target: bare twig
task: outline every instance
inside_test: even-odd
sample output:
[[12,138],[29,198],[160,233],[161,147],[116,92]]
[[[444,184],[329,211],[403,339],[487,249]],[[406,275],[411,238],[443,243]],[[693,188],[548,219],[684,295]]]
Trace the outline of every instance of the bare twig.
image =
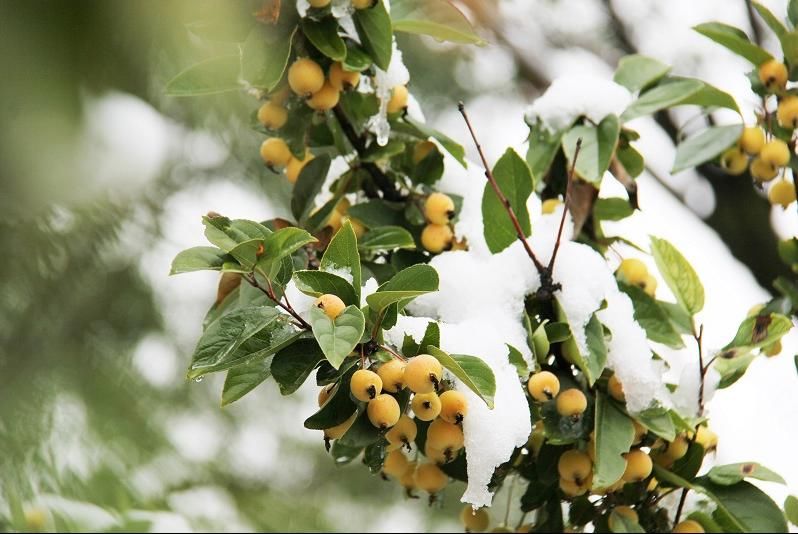
[[569,206],[571,184],[573,180],[576,165],[581,148],[582,140],[580,136],[577,140],[571,167],[568,173],[567,178],[566,189],[563,208],[556,241],[553,250],[547,269],[552,274],[556,257],[561,243],[561,239]]
[[384,350],[392,355],[396,358],[402,361],[407,361],[407,359],[386,345],[377,345],[380,349]]
[[275,303],[275,305],[281,308],[291,315],[297,322],[297,326],[307,330],[311,330],[311,326],[296,312],[288,301],[288,299],[284,297],[285,302],[283,303],[279,298],[278,300],[270,283],[267,279],[268,287],[264,287],[259,283],[254,274],[247,275],[242,275],[249,284],[263,292],[267,297]]

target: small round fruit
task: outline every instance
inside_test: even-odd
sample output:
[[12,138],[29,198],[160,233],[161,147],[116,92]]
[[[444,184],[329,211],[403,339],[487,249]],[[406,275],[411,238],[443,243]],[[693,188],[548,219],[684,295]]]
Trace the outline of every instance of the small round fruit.
[[641,260],[634,258],[627,258],[622,261],[618,268],[618,273],[622,279],[631,285],[638,285],[644,282],[645,278],[648,274],[648,270],[646,264]]
[[444,421],[455,424],[461,424],[468,412],[468,406],[466,398],[461,392],[454,390],[448,390],[439,396],[441,405],[440,416]]
[[408,492],[416,488],[415,481],[415,474],[417,463],[415,462],[409,462],[406,467],[405,470],[399,478],[400,483]]
[[281,105],[285,103],[290,95],[291,91],[287,85],[283,85],[278,88],[272,91],[268,96],[268,100],[273,103]]
[[622,384],[621,383],[616,374],[610,375],[607,385],[608,391],[611,397],[620,402],[625,402],[625,396]]
[[426,442],[424,450],[424,454],[429,460],[438,464],[445,464],[452,460],[453,456],[452,451],[447,452],[431,447]]
[[778,168],[765,161],[759,157],[755,157],[750,164],[750,172],[752,177],[756,180],[762,182],[767,182],[775,178],[778,174]]
[[360,369],[353,374],[350,381],[350,390],[352,394],[358,401],[367,402],[375,398],[382,390],[382,381],[378,374],[366,369]]
[[543,215],[553,214],[556,210],[562,203],[559,198],[551,198],[543,201],[541,210]]
[[288,81],[289,85],[294,92],[301,96],[308,96],[320,90],[324,84],[324,73],[320,66],[314,61],[308,58],[298,58],[290,67],[288,71]]
[[[759,153],[765,142],[765,133],[763,129],[757,126],[751,126],[745,128],[739,140],[739,145],[743,152],[750,155],[756,155]],[[796,104],[798,104],[798,98],[796,98]],[[781,111],[781,105],[779,109]]]
[[[561,478],[559,482],[559,486],[564,495],[569,498],[577,497],[586,494],[590,486],[589,480],[582,484],[579,484],[571,480]],[[592,474],[590,478],[592,481]]]
[[636,448],[625,455],[626,461],[626,468],[621,478],[627,482],[637,482],[642,480],[650,475],[653,467],[653,463],[649,455],[645,452]]
[[780,126],[787,129],[793,130],[798,128],[798,96],[790,95],[780,101],[777,111],[777,118]]
[[333,87],[340,91],[356,87],[358,85],[360,78],[360,73],[345,70],[340,62],[336,62],[330,67],[328,76],[329,82]]
[[636,511],[632,508],[628,506],[623,505],[617,506],[612,510],[616,513],[635,523],[639,522],[639,517]]
[[427,224],[423,230],[421,236],[421,242],[423,247],[428,251],[434,253],[439,253],[451,247],[454,235],[449,225],[433,224]]
[[568,389],[558,395],[556,401],[556,408],[558,413],[564,417],[576,417],[581,415],[587,408],[587,400],[584,394],[579,389]]
[[409,444],[415,440],[417,435],[417,425],[411,418],[406,415],[402,415],[397,422],[386,434],[386,438],[389,444],[388,450],[393,450],[405,446],[409,447]]
[[441,225],[448,225],[455,212],[455,206],[453,200],[446,194],[438,192],[434,192],[427,197],[424,207],[424,214],[427,220],[431,223]]
[[762,351],[767,357],[772,357],[777,355],[781,353],[782,347],[781,340],[778,340],[763,348]]
[[759,154],[759,158],[775,167],[782,167],[788,164],[790,159],[790,150],[787,144],[783,141],[779,139],[774,139],[763,146]]
[[431,421],[437,417],[441,411],[441,402],[439,397],[434,391],[429,393],[419,393],[414,396],[411,402],[412,409],[415,415],[419,420],[426,421]]
[[558,471],[561,479],[568,480],[582,486],[592,472],[593,464],[587,453],[574,449],[570,449],[561,455],[558,462]]
[[394,426],[399,420],[401,414],[399,404],[393,396],[386,394],[380,394],[374,399],[370,401],[367,406],[367,415],[370,421],[375,427],[383,429]]
[[652,274],[648,274],[643,282],[640,286],[644,291],[647,294],[652,297],[655,297],[656,291],[658,284],[657,280]]
[[724,152],[721,156],[721,165],[728,175],[740,175],[744,173],[748,166],[748,158],[741,150],[736,147],[733,147]]
[[464,447],[464,435],[461,427],[447,422],[441,419],[435,419],[429,426],[427,432],[427,441],[432,448],[444,451],[456,451]]
[[336,387],[332,384],[323,387],[319,390],[318,399],[318,403],[319,407],[323,406],[332,395],[333,391]]
[[308,150],[306,150],[305,156],[302,160],[292,157],[286,167],[286,176],[290,183],[296,183],[297,180],[302,170],[314,157],[312,153]]
[[387,106],[388,113],[397,113],[403,110],[407,105],[409,93],[407,87],[402,85],[396,85],[391,91],[391,96]]
[[783,179],[775,182],[771,185],[768,191],[768,199],[771,204],[776,205],[781,205],[784,209],[796,200],[796,195],[795,188],[792,182]]
[[332,440],[339,439],[347,432],[354,422],[356,418],[357,413],[353,413],[347,420],[340,424],[330,428],[324,430],[324,435],[325,439]]
[[407,458],[401,450],[391,450],[386,456],[382,469],[383,473],[394,478],[400,478],[405,472],[408,466],[409,462]]
[[430,494],[434,494],[439,492],[446,487],[449,481],[448,476],[434,463],[426,463],[417,467],[415,474],[415,479],[416,487],[425,491]]
[[532,375],[527,382],[527,388],[533,399],[539,402],[544,402],[553,399],[559,392],[560,388],[560,384],[556,375],[548,371],[542,371]]
[[330,319],[334,320],[342,313],[346,306],[342,300],[338,296],[331,294],[324,294],[317,298],[312,305],[322,310]]
[[373,4],[374,0],[352,0],[352,4],[354,8],[359,10],[366,9],[370,8]]
[[718,440],[717,434],[706,426],[700,426],[697,431],[695,442],[701,445],[706,452],[711,452],[717,448]]
[[429,141],[421,141],[416,143],[413,149],[413,153],[412,158],[413,163],[417,165],[423,160],[431,153],[437,150],[437,146],[433,142]]
[[765,62],[759,67],[758,72],[759,78],[762,83],[769,91],[774,92],[785,88],[788,77],[788,72],[786,66],[782,63],[774,59],[772,59]]
[[330,4],[331,0],[309,0],[309,3],[311,7],[316,8],[321,8],[325,7]]
[[633,445],[641,442],[648,432],[648,429],[637,421],[633,419],[634,433],[634,438]]
[[343,218],[340,212],[336,210],[332,210],[326,222],[326,226],[329,226],[332,230],[333,234],[337,233],[340,229],[343,223]]
[[412,358],[407,362],[404,373],[404,380],[408,387],[415,393],[428,393],[436,391],[442,378],[442,367],[439,361],[431,355],[425,354],[421,354]]
[[674,526],[672,533],[704,533],[705,531],[701,524],[694,520],[687,519],[681,522]]
[[258,109],[257,116],[258,121],[264,126],[269,129],[279,129],[286,124],[288,117],[288,112],[283,106],[270,101],[265,103]]
[[465,529],[470,532],[482,532],[486,530],[490,523],[490,517],[488,511],[484,508],[474,510],[471,505],[465,505],[460,513],[460,520]]
[[405,387],[404,377],[406,363],[398,359],[393,359],[385,363],[384,363],[377,369],[377,373],[382,381],[383,389],[391,393],[396,393]]
[[311,97],[306,102],[309,107],[317,111],[326,111],[332,109],[338,104],[340,97],[340,90],[336,88],[328,82],[323,85],[321,89],[313,93]]
[[289,147],[283,139],[275,137],[265,139],[260,148],[260,154],[264,162],[268,165],[274,167],[288,165],[292,157]]
[[689,447],[689,443],[684,435],[680,434],[671,442],[668,443],[663,453],[667,458],[674,461],[684,457]]

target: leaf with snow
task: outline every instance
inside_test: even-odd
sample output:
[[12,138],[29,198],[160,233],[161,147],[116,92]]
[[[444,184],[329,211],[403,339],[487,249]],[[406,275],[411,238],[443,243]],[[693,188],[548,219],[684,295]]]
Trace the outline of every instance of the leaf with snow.
[[740,136],[743,128],[742,124],[734,125],[712,126],[699,133],[692,136],[681,142],[677,147],[672,174],[686,169],[694,167],[713,159],[736,143]]
[[615,82],[634,92],[642,90],[654,83],[666,75],[670,70],[669,66],[653,58],[637,54],[621,57],[613,78]]
[[562,147],[570,166],[573,165],[577,141],[581,138],[581,148],[576,162],[575,171],[578,176],[594,184],[598,184],[608,168],[618,142],[620,131],[620,123],[616,115],[608,115],[597,125],[586,124],[573,127],[565,134],[562,140]]
[[310,322],[313,333],[327,360],[336,369],[340,368],[343,361],[354,349],[361,340],[365,327],[365,318],[358,307],[350,305],[344,309],[342,313],[333,320],[322,310],[314,305],[310,309]]
[[509,344],[506,344],[508,351],[508,360],[516,369],[519,376],[523,379],[527,379],[531,371],[528,364],[520,351],[516,348]]
[[[534,188],[534,180],[528,165],[511,147],[504,154],[495,165],[492,172],[497,185],[510,204],[525,236],[531,234],[531,225],[526,203]],[[489,181],[485,186],[482,199],[482,209],[484,234],[487,245],[491,253],[495,254],[502,251],[518,239],[515,228],[506,208],[494,190]]]
[[489,408],[494,408],[494,398],[496,391],[496,382],[492,369],[481,359],[475,356],[455,354],[449,354],[435,347],[431,346],[426,350],[440,362],[442,366],[450,372],[484,401]]
[[625,122],[638,117],[652,114],[664,109],[678,105],[685,99],[701,90],[705,84],[699,80],[689,79],[679,79],[674,81],[670,80],[665,80],[656,86],[642,93],[621,115],[621,120]]
[[320,271],[335,271],[341,269],[349,269],[352,277],[352,285],[359,303],[362,281],[362,272],[357,243],[357,238],[351,223],[348,219],[333,237],[323,255],[319,267]]
[[677,349],[684,347],[684,342],[681,335],[676,330],[665,311],[656,300],[639,287],[619,282],[619,288],[631,298],[634,308],[634,318],[645,330],[648,338],[653,341]]
[[703,309],[704,303],[704,289],[694,269],[679,251],[668,241],[651,236],[651,243],[652,254],[659,270],[680,305],[691,315],[695,315]]
[[741,30],[735,27],[725,24],[717,22],[710,22],[695,26],[693,29],[699,33],[709,38],[738,55],[746,59],[757,67],[763,63],[773,58],[771,54],[757,45],[751,42],[747,35]]
[[387,307],[397,302],[402,308],[413,299],[424,294],[437,291],[439,283],[438,275],[434,268],[425,264],[417,264],[404,269],[395,275],[387,282],[381,285],[376,292],[366,297],[366,301],[371,311],[378,315],[384,312]]
[[[569,337],[563,341],[562,350],[563,355],[567,360],[575,365],[583,372],[591,387],[601,375],[606,365],[608,349],[604,335],[604,327],[598,319],[593,313],[585,326],[568,323],[572,332],[577,328],[584,328],[587,353],[582,353],[575,337]],[[558,317],[562,320],[567,320],[567,315],[558,301],[557,306]]]
[[484,44],[483,40],[476,34],[471,24],[461,11],[448,0],[393,0],[391,4],[391,17],[395,31],[399,31],[430,36],[440,41],[448,41],[463,44]]
[[534,177],[541,179],[546,175],[555,157],[560,149],[561,142],[566,130],[551,131],[540,120],[536,120],[534,124],[530,125],[530,130],[526,160]]

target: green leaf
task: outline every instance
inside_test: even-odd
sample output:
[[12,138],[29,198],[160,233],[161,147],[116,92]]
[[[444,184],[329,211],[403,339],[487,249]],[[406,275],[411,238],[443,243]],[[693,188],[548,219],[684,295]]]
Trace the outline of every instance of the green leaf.
[[[531,233],[531,225],[526,203],[533,190],[533,178],[528,164],[510,147],[498,161],[493,169],[493,175],[500,189],[511,205],[526,237]],[[506,208],[497,195],[490,183],[486,183],[482,200],[482,210],[485,240],[491,253],[495,254],[503,250],[513,243],[518,237]]]
[[702,477],[695,480],[695,485],[719,506],[712,516],[727,532],[787,532],[787,525],[783,514],[776,504],[763,492],[755,486],[745,481],[729,486],[724,486],[716,484],[706,477]]
[[598,198],[594,204],[593,213],[596,219],[601,220],[618,221],[630,216],[635,212],[627,199],[614,197],[616,198]]
[[[694,105],[706,108],[718,107],[730,109],[740,114],[739,106],[732,95],[713,86],[702,81],[702,86],[699,90],[689,95],[679,102],[677,105]],[[682,80],[692,80],[687,78],[674,77],[671,79],[677,81]]]
[[720,381],[717,387],[723,389],[731,386],[744,375],[750,365],[753,361],[756,355],[747,348],[743,348],[742,350],[736,349],[721,353],[714,363],[713,368],[717,371],[720,376]]
[[618,512],[613,509],[610,514],[608,520],[608,526],[613,533],[645,533],[646,531],[640,526],[638,522],[627,516]]
[[377,66],[383,70],[387,70],[390,63],[392,52],[392,42],[393,36],[391,19],[384,5],[382,0],[378,0],[372,8],[355,10],[354,17],[355,26],[362,45]]
[[278,352],[274,357],[271,366],[271,371],[275,380],[278,384],[282,395],[289,395],[295,392],[305,381],[313,370],[325,357],[318,344],[314,339],[299,339],[294,343]]
[[[798,526],[798,496],[790,495],[785,498],[784,504],[784,512],[787,519],[794,525]],[[798,2],[795,2],[797,7],[798,6]]]
[[[294,227],[288,227],[276,231],[268,236],[263,241],[263,253],[257,261],[256,267],[257,271],[270,280],[275,281],[285,267],[286,259],[291,264],[289,256],[305,245],[317,241],[314,237],[304,230]],[[290,271],[287,278],[290,279]]]
[[364,455],[363,462],[369,469],[372,474],[378,474],[382,470],[386,454],[386,449],[387,441],[383,439],[368,446],[364,451]]
[[428,324],[421,342],[418,348],[418,352],[412,356],[414,356],[426,350],[427,347],[431,346],[436,347],[440,345],[440,329],[438,323],[431,321]]
[[620,117],[623,122],[627,122],[632,119],[638,117],[652,114],[660,110],[678,105],[685,99],[700,91],[704,87],[704,83],[698,80],[688,79],[680,79],[680,80],[663,83],[641,94],[639,98],[630,104]]
[[668,74],[670,67],[655,59],[646,56],[635,54],[621,58],[613,78],[615,82],[627,88],[631,92],[636,92],[644,89]]
[[638,287],[619,282],[619,288],[630,297],[634,307],[634,318],[646,332],[648,338],[654,342],[661,343],[675,349],[684,348],[684,342],[681,336],[674,327],[665,311],[654,298],[648,295],[645,291]]
[[467,167],[464,147],[443,133],[434,129],[423,123],[414,121],[409,117],[405,116],[402,121],[395,125],[397,131],[401,132],[408,133],[422,139],[427,139],[431,137],[438,141],[444,149],[460,163],[464,168]]
[[704,289],[694,269],[679,251],[670,242],[651,236],[651,243],[652,254],[659,270],[678,302],[689,314],[694,315],[701,311],[704,305]]
[[788,31],[782,22],[766,7],[758,2],[752,2],[752,5],[770,28],[780,39]]
[[772,59],[772,55],[768,52],[750,41],[746,34],[737,28],[729,25],[717,22],[710,22],[694,26],[694,30],[720,44],[736,54],[746,59],[757,67],[766,61]]
[[330,156],[325,153],[314,158],[304,166],[300,173],[293,190],[291,201],[291,211],[296,220],[300,221],[304,221],[311,210],[313,206],[313,202],[320,191],[326,179],[330,166],[331,161]]
[[383,226],[371,230],[364,234],[359,243],[360,248],[367,251],[389,251],[399,249],[412,249],[416,248],[413,236],[404,228],[397,226]]
[[366,447],[375,443],[381,438],[381,431],[370,422],[366,410],[363,409],[346,433],[338,440],[344,447],[358,448]]
[[743,125],[712,126],[697,134],[692,136],[681,142],[677,147],[674,165],[671,172],[674,173],[694,167],[713,159],[737,142],[742,132]]
[[468,355],[450,354],[430,345],[427,349],[441,364],[445,368],[455,376],[484,401],[491,410],[494,406],[494,398],[496,386],[494,373],[488,365],[480,358]]
[[394,30],[430,36],[440,41],[448,41],[463,44],[483,44],[484,42],[475,32],[467,18],[450,2],[446,0],[394,0],[391,4],[391,15]]
[[622,455],[628,453],[634,440],[634,427],[632,421],[618,409],[612,401],[605,395],[598,392],[596,398],[595,425],[595,455],[593,483],[595,487],[608,487],[620,479],[626,469],[626,461]]
[[789,21],[795,26],[798,26],[798,0],[790,0],[787,7],[787,13]]
[[350,71],[362,72],[371,66],[372,61],[368,54],[363,49],[361,46],[351,39],[345,41],[347,49],[346,56],[343,62],[343,66],[345,70]]
[[516,369],[519,376],[523,379],[527,379],[531,371],[528,364],[519,350],[509,344],[505,344],[508,349],[508,360]]
[[221,405],[224,407],[240,399],[270,377],[271,371],[272,355],[264,358],[230,368],[227,373],[222,392]]
[[293,276],[297,287],[302,292],[310,296],[318,297],[324,294],[333,294],[341,298],[346,305],[359,305],[354,289],[348,281],[341,277],[332,273],[315,270],[302,270],[294,272]]
[[219,249],[215,247],[198,246],[182,251],[174,258],[169,275],[205,270],[221,270],[224,262],[230,260],[229,256]]
[[340,367],[343,361],[354,349],[361,339],[365,328],[365,318],[358,307],[350,305],[334,320],[327,316],[324,311],[314,306],[310,308],[310,322],[314,336],[329,363],[336,369]]
[[581,137],[582,143],[575,169],[577,175],[590,182],[596,184],[600,183],[603,176],[608,168],[618,142],[620,131],[620,123],[616,115],[608,115],[597,126],[589,125],[582,125],[571,128],[564,136],[562,142],[562,147],[570,166],[573,162],[577,142]]
[[385,201],[381,199],[372,199],[366,202],[357,204],[350,207],[347,213],[350,217],[356,219],[368,227],[391,226],[400,226],[403,222],[403,206]]
[[792,326],[791,320],[787,317],[779,314],[772,313],[767,315],[758,315],[746,318],[741,324],[733,340],[725,346],[723,350],[728,350],[732,348],[741,347],[750,349],[759,348],[772,344],[788,333]]
[[635,415],[635,419],[645,426],[648,430],[667,441],[674,441],[676,434],[674,423],[666,409],[661,407],[655,407],[643,411]]
[[707,473],[707,477],[714,483],[719,485],[728,486],[736,484],[747,478],[752,478],[764,481],[786,484],[785,480],[778,474],[754,462],[748,462],[746,463],[738,463],[719,466],[715,466]]
[[533,178],[541,179],[547,174],[552,163],[560,148],[562,138],[566,130],[562,130],[555,132],[550,131],[539,119],[535,124],[530,126],[530,130],[526,160],[532,173]]
[[272,233],[264,226],[256,222],[244,219],[238,219],[232,220],[226,217],[220,216],[209,217],[203,215],[203,223],[205,226],[205,236],[211,243],[228,253],[234,250],[241,243],[260,239],[262,240]]
[[274,31],[265,25],[259,24],[254,28],[241,48],[241,76],[253,87],[267,91],[271,90],[277,85],[286,69],[290,55],[294,35],[296,31],[295,26],[289,33],[285,31]]
[[[581,353],[574,337],[564,340],[562,346],[562,354],[569,362],[576,365],[584,374],[591,387],[600,376],[606,364],[607,356],[607,348],[604,336],[604,328],[594,313],[583,330],[585,330],[588,354]],[[559,321],[568,321],[567,317],[561,305],[557,302],[556,309],[557,316]],[[582,328],[581,325],[572,325],[568,323],[571,330]]]
[[343,269],[348,271],[352,277],[352,285],[359,305],[362,282],[362,272],[357,244],[357,238],[350,221],[346,221],[334,236],[328,245],[321,260],[319,269],[323,271],[332,271],[337,273]]
[[376,292],[365,298],[370,309],[377,314],[381,314],[390,304],[399,303],[402,308],[411,300],[421,295],[438,290],[439,280],[437,272],[431,266],[424,264],[416,264],[401,271],[387,282],[379,287]]
[[239,80],[240,62],[238,54],[215,57],[201,62],[191,66],[179,73],[166,84],[166,95],[175,97],[212,95],[240,89]]
[[630,176],[634,178],[638,177],[645,169],[645,161],[642,155],[631,145],[627,144],[626,146],[619,146],[616,151],[616,155],[618,159]]
[[305,428],[316,430],[322,430],[331,428],[346,421],[357,410],[357,405],[352,401],[350,393],[350,385],[351,377],[358,368],[358,366],[354,365],[342,376],[338,385],[336,386],[328,400],[322,405],[318,411],[306,419],[304,423]]
[[529,341],[536,361],[541,364],[547,359],[550,349],[550,345],[545,328],[546,320],[540,324],[533,330],[531,329],[531,325],[528,314],[525,314],[525,325],[527,326]]
[[242,308],[222,316],[207,327],[197,344],[188,373],[188,378],[195,379],[205,374],[228,369],[246,360],[264,357],[275,352],[295,339],[299,334],[290,323],[289,318],[272,307],[263,306]]
[[336,61],[341,61],[345,59],[347,54],[347,48],[345,43],[338,33],[338,22],[334,17],[329,16],[318,21],[308,17],[302,19],[301,24],[302,32],[315,47],[326,56]]

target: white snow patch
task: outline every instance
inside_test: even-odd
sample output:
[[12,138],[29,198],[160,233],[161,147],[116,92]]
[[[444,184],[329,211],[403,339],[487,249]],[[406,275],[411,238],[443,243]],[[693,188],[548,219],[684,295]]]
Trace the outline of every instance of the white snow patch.
[[325,271],[329,273],[340,277],[352,284],[354,280],[351,267],[346,266],[329,265],[324,268]]
[[402,54],[394,40],[391,61],[386,72],[375,66],[375,79],[374,91],[380,102],[379,112],[369,120],[368,129],[376,135],[378,145],[383,146],[387,144],[390,133],[390,127],[387,117],[387,106],[391,96],[391,91],[395,86],[406,85],[410,80],[409,72],[403,61]]

